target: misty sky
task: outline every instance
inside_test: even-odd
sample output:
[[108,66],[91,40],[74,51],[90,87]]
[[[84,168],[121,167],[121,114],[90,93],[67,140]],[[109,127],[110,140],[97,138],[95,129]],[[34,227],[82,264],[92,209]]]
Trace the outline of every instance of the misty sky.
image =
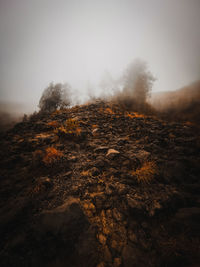
[[140,58],[148,62],[150,70],[157,79],[153,89],[157,91],[166,90],[175,90],[200,78],[200,0],[0,0],[0,94],[1,100],[7,100],[30,103],[31,107],[36,106],[43,90],[51,81],[58,82],[69,82],[73,88],[77,89],[80,95],[85,95],[88,82],[95,87],[99,82],[105,72],[109,71],[113,77],[119,77],[130,62],[135,58]]

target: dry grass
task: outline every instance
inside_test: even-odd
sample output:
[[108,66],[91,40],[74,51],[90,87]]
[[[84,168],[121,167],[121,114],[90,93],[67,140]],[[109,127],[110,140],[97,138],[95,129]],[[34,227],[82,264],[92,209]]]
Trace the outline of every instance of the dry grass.
[[90,176],[91,174],[89,170],[85,170],[87,171],[82,171],[81,174],[81,176]]
[[110,108],[106,108],[105,111],[106,113],[111,114],[115,114],[113,110]]
[[56,163],[64,156],[62,152],[53,147],[48,147],[47,149],[46,147],[45,154],[42,160],[44,163],[44,164],[48,166]]
[[47,125],[53,127],[54,128],[58,128],[59,126],[59,125],[58,121],[50,121],[52,122],[48,122]]
[[125,117],[134,118],[144,118],[147,117],[143,114],[139,114],[138,112],[130,113],[127,112],[125,115]]
[[138,183],[143,184],[149,184],[154,178],[157,172],[157,167],[155,163],[156,162],[150,161],[146,162],[144,162],[142,166],[134,171],[131,172],[132,175],[136,177]]
[[78,121],[72,118],[71,118],[67,120],[66,119],[65,126],[68,131],[75,131],[76,129],[79,125]]
[[99,111],[101,113],[107,114],[111,114],[112,115],[116,113],[111,109],[113,108],[108,107],[106,108],[100,108]]
[[56,129],[55,132],[59,137],[63,136],[63,137],[68,135],[68,136],[72,135],[70,136],[76,135],[74,136],[79,136],[81,135],[81,131],[82,131],[77,120],[71,118],[67,120],[66,120],[65,124],[64,124]]

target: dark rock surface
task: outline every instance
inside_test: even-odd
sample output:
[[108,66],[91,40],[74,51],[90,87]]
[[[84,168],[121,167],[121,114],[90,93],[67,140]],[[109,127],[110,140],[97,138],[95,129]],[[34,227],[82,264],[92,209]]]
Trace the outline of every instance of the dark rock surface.
[[[193,125],[161,121],[155,117],[149,117],[132,113],[122,112],[118,106],[102,102],[92,104],[80,106],[46,115],[37,115],[28,121],[20,123],[3,135],[1,140],[0,203],[0,266],[4,267],[43,266],[97,267],[122,266],[159,266],[163,267],[180,266],[200,266],[200,238],[199,234],[200,208],[199,190],[200,186],[200,137]],[[77,133],[57,134],[52,122],[62,125],[70,118],[76,120],[79,125]],[[47,155],[48,147],[53,149]]]

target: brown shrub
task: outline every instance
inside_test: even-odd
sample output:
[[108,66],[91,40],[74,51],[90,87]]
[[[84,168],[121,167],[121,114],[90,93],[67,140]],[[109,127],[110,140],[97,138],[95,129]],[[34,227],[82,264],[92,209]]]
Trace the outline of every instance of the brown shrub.
[[155,163],[156,162],[150,161],[146,161],[148,162],[144,162],[142,166],[134,171],[131,172],[132,175],[136,177],[138,183],[143,184],[149,184],[154,178],[157,172],[157,167]]
[[46,147],[45,154],[42,160],[44,164],[48,166],[49,165],[51,165],[56,163],[64,156],[62,152],[53,147],[48,147],[47,149]]
[[58,121],[50,121],[52,122],[48,122],[47,125],[53,127],[54,128],[58,128],[59,126],[59,125]]
[[66,120],[65,124],[64,124],[56,129],[55,132],[59,137],[67,137],[80,136],[81,132],[81,127],[80,129],[79,124],[77,120],[71,118],[67,120]]

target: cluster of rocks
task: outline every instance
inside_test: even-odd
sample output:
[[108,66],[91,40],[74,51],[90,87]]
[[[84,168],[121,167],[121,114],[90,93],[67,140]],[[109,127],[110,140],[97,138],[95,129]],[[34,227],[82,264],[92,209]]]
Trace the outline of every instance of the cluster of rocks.
[[[200,203],[199,198],[200,184],[199,180],[200,166],[200,138],[193,125],[187,124],[162,121],[155,117],[141,116],[137,114],[122,112],[118,106],[103,102],[98,102],[47,115],[39,115],[28,121],[20,123],[6,133],[1,140],[0,230],[1,234],[0,249],[0,266],[82,266],[93,267],[126,266],[199,266],[199,236],[198,225],[200,217]],[[52,122],[56,121],[57,125],[63,125],[68,118],[78,121],[80,132],[77,138],[58,138]],[[63,158],[46,167],[42,160],[42,156],[47,147],[53,147],[62,153]],[[143,176],[148,176],[148,173],[153,173],[147,183]],[[145,167],[147,162],[153,163],[149,168]],[[137,177],[136,170],[141,170]]]

